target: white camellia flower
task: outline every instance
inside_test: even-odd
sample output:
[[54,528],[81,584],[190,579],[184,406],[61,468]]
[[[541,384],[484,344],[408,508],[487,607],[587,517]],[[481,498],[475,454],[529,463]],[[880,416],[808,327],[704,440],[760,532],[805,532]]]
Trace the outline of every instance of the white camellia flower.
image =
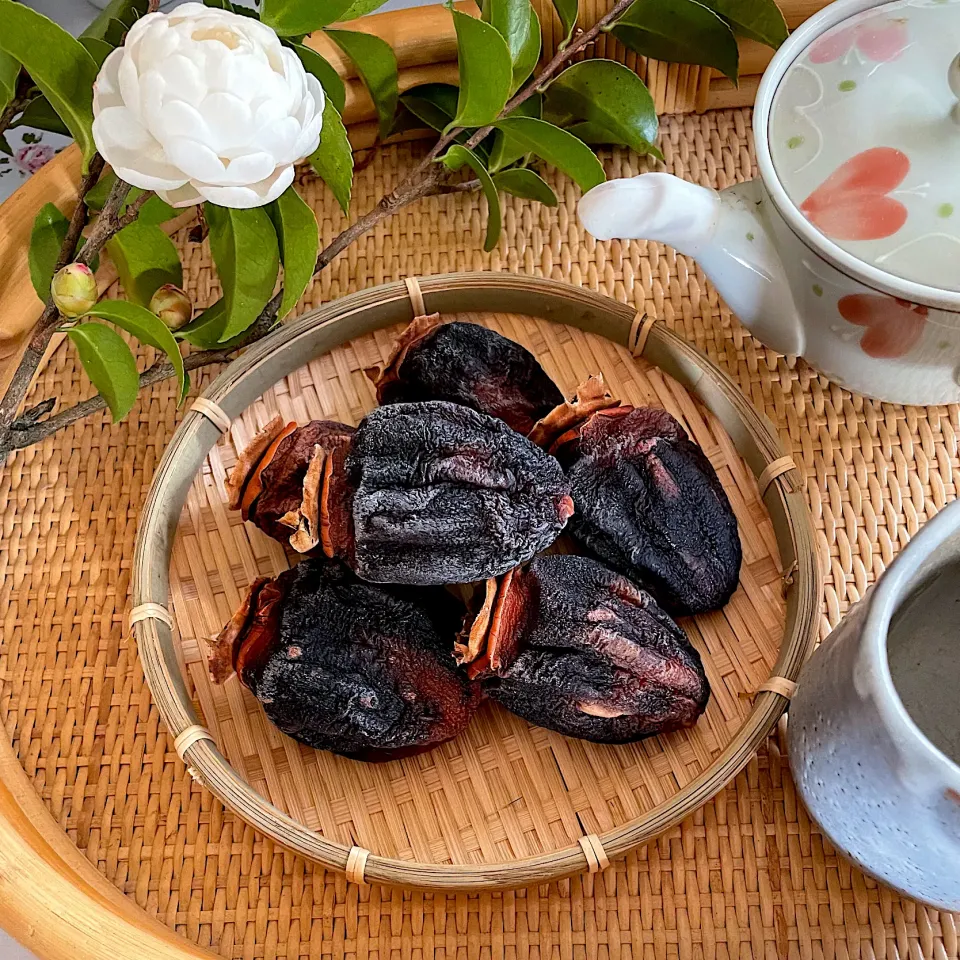
[[149,13],[133,24],[123,45],[106,58],[94,86],[94,138],[98,149],[119,177],[138,187],[153,190],[176,208],[209,201],[228,208],[251,208],[275,200],[294,180],[294,163],[314,152],[319,144],[324,97],[320,82],[305,71],[295,52],[282,46],[273,30],[254,19],[189,1],[170,14]]

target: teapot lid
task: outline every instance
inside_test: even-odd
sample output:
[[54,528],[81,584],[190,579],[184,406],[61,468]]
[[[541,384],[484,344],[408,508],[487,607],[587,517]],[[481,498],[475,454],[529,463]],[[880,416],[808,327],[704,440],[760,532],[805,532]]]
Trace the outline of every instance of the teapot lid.
[[820,233],[864,263],[900,279],[960,292],[960,5],[960,0],[894,0],[862,11],[826,29],[812,40],[786,69],[773,97],[768,128],[769,150],[778,180],[795,207]]

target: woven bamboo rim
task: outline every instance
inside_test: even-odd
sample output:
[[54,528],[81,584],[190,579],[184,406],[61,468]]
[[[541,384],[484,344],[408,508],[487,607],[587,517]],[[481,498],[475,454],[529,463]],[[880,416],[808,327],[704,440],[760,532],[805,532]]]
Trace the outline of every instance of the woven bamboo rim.
[[[552,281],[518,276],[479,273],[442,275],[419,281],[428,309],[445,313],[477,308],[534,315],[567,323],[634,349],[643,334],[642,356],[686,387],[717,417],[756,477],[773,465],[764,497],[778,542],[785,577],[786,631],[772,676],[785,683],[761,686],[747,720],[711,765],[670,799],[642,816],[579,845],[512,862],[450,865],[400,860],[345,846],[322,837],[266,801],[240,778],[205,730],[198,738],[191,731],[203,729],[187,691],[170,627],[163,617],[147,616],[135,625],[144,672],[163,719],[175,737],[191,741],[181,752],[195,777],[249,823],[292,850],[365,881],[450,890],[506,888],[559,878],[587,868],[595,869],[660,834],[710,798],[742,769],[784,712],[790,687],[816,638],[820,590],[811,523],[805,501],[787,466],[773,429],[722,371],[662,325],[643,323],[630,308],[593,293]],[[357,293],[305,315],[248,351],[205,391],[205,399],[230,419],[235,418],[268,387],[306,362],[347,340],[411,317],[409,289],[398,282]],[[169,599],[169,562],[178,519],[192,481],[221,432],[218,413],[190,410],[167,448],[144,507],[136,545],[132,593],[135,612],[152,603],[166,609]]]

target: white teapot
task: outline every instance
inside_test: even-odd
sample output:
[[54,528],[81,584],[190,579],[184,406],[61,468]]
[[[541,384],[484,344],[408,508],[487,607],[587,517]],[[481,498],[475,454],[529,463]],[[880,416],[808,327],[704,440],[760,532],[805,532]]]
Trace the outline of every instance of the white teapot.
[[838,0],[804,23],[780,48],[763,77],[756,100],[754,127],[759,179],[717,193],[660,172],[606,182],[584,195],[578,213],[585,228],[599,239],[644,238],[668,244],[696,258],[735,314],[759,339],[780,353],[800,355],[833,381],[856,392],[903,404],[960,403],[960,28],[960,0]]

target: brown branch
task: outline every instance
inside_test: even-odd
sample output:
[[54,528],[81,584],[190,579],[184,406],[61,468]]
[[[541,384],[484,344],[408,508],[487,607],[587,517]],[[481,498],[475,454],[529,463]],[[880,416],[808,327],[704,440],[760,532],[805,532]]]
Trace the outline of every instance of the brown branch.
[[18,79],[14,96],[0,114],[0,135],[4,134],[11,126],[16,117],[26,108],[32,98],[31,92],[33,88],[32,82],[25,71],[21,69]]
[[[375,207],[344,230],[318,255],[314,275],[326,268],[332,260],[361,236],[405,206],[431,195],[464,192],[477,189],[479,180],[452,184],[446,182],[451,173],[433,162],[464,130],[457,128],[440,137],[428,153],[393,191],[381,198]],[[106,407],[102,397],[95,396],[44,420],[38,419],[51,409],[49,399],[26,412],[12,427],[7,440],[0,433],[0,455],[32,445],[73,423]],[[533,80],[508,101],[498,118],[504,117],[542,88],[564,65],[596,39],[604,28],[626,10],[634,0],[617,0],[614,6],[590,28],[575,35],[567,46],[560,48]],[[234,347],[196,352],[185,358],[185,369],[191,370],[228,360],[236,351],[261,339],[272,329],[283,291],[276,294],[266,306],[243,343]],[[92,247],[95,253],[122,225],[130,210],[121,219],[116,216],[117,202],[108,225],[101,228],[104,218],[102,214],[83,251],[84,257]],[[158,361],[140,376],[140,390],[174,376],[175,372],[171,364]],[[493,124],[473,132],[466,145],[473,148],[493,131]],[[147,199],[145,195],[136,202],[137,209]],[[108,205],[114,197],[113,191],[103,213],[107,213]],[[5,421],[0,407],[0,425]]]
[[89,266],[109,239],[136,218],[136,213],[128,219],[129,209],[121,218],[119,211],[130,189],[130,184],[117,177],[92,229],[87,237],[82,251],[76,260]]

